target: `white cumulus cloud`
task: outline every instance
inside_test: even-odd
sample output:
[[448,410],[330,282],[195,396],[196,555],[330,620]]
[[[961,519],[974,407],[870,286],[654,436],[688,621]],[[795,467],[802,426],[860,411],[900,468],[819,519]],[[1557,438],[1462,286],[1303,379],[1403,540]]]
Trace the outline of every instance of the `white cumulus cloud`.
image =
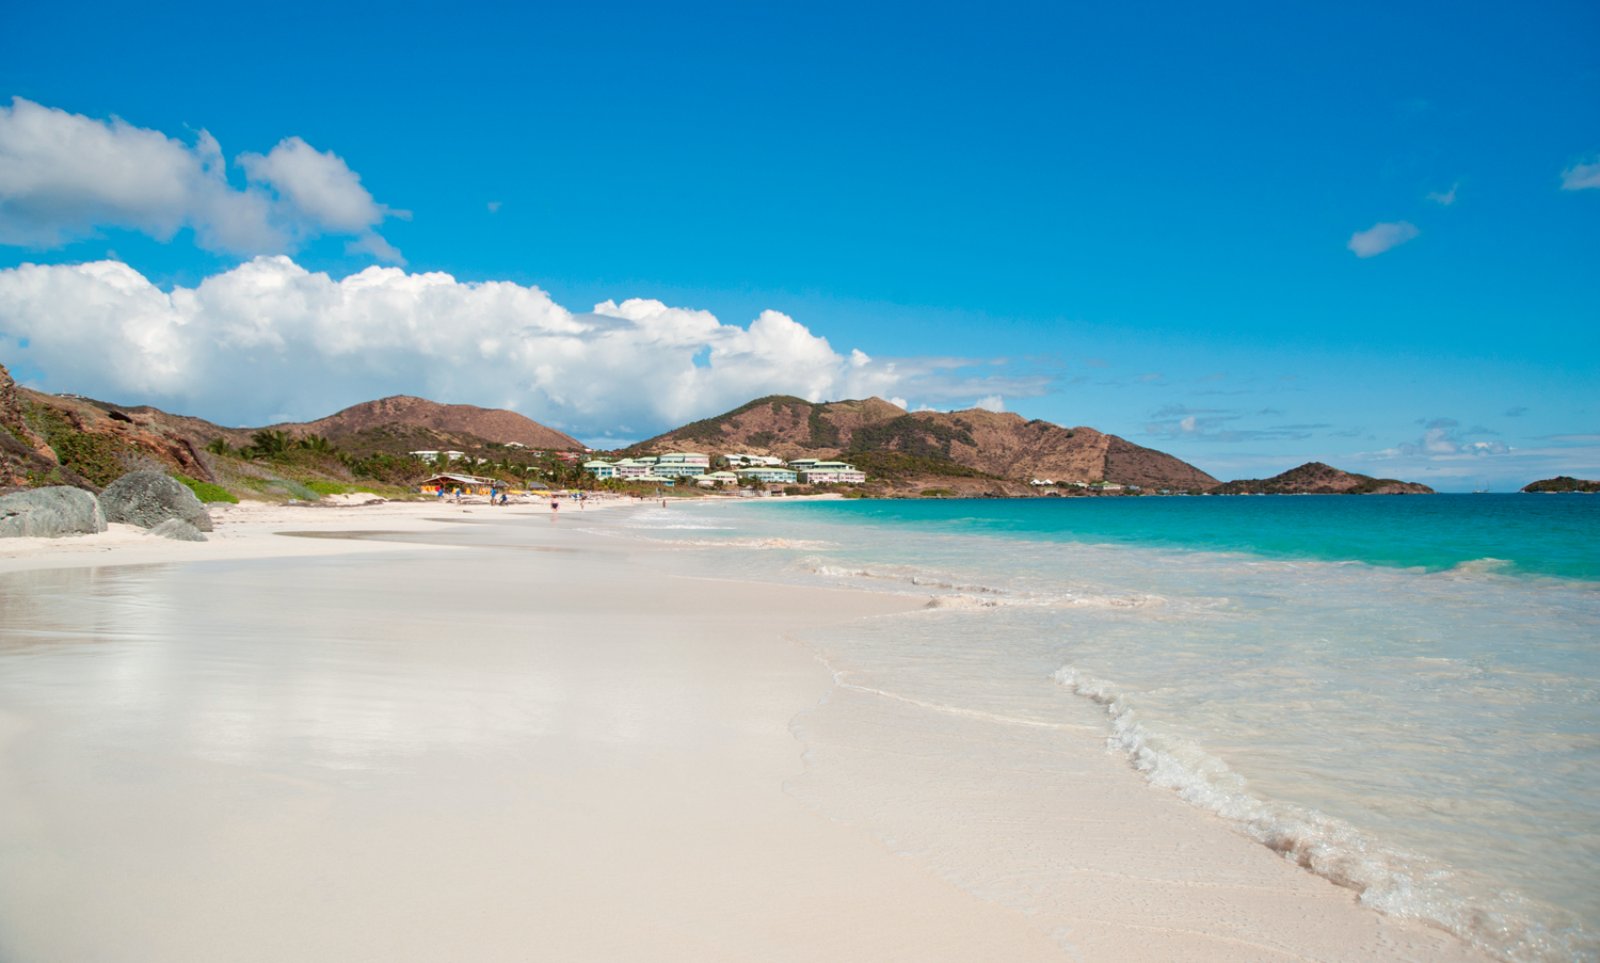
[[377,203],[344,161],[330,152],[319,152],[297,136],[284,139],[266,155],[245,153],[237,159],[247,181],[243,188],[230,183],[221,144],[203,129],[192,145],[114,117],[107,122],[15,97],[9,107],[0,106],[0,243],[48,249],[111,227],[138,231],[165,242],[183,228],[193,228],[198,245],[209,250],[242,254],[282,253],[317,235],[353,235],[352,247],[387,261],[399,261],[399,252],[375,231],[388,216],[404,216]]
[[582,437],[642,437],[773,392],[817,400],[890,395],[945,401],[992,393],[980,403],[1000,408],[999,390],[1035,395],[1045,387],[1035,376],[1012,376],[995,364],[939,358],[876,360],[859,351],[842,352],[781,311],[764,311],[746,326],[724,323],[708,311],[674,307],[646,298],[603,302],[587,312],[571,312],[539,288],[507,282],[461,282],[449,275],[375,266],[341,279],[306,270],[286,256],[262,256],[188,287],[163,290],[125,263],[108,261],[71,265],[28,265],[0,271],[0,357],[15,368],[43,372],[39,387],[129,403],[144,402],[234,425],[312,419],[357,402],[399,393],[514,410]]
[[1368,258],[1385,252],[1418,236],[1421,232],[1412,224],[1405,221],[1398,222],[1381,222],[1366,230],[1355,232],[1348,241],[1347,248],[1359,258]]
[[1600,159],[1592,162],[1575,164],[1562,172],[1562,190],[1600,189]]

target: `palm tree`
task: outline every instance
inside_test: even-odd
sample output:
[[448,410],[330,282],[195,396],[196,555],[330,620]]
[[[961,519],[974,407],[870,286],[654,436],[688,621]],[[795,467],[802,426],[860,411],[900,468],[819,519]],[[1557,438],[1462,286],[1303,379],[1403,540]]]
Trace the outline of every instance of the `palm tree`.
[[265,457],[271,459],[281,458],[289,449],[291,443],[290,436],[283,430],[265,429],[253,433],[251,440],[252,457]]

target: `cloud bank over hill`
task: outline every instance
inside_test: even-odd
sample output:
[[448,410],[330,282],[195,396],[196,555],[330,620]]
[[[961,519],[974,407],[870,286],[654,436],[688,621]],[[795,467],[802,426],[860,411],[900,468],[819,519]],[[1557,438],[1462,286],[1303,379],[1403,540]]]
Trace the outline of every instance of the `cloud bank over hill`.
[[586,439],[641,437],[769,393],[789,393],[817,400],[892,394],[925,403],[1000,406],[1003,395],[1036,395],[1048,389],[1048,377],[1013,374],[1005,362],[929,357],[878,361],[857,350],[842,352],[781,311],[764,311],[747,326],[724,323],[710,313],[643,299],[602,302],[589,312],[570,312],[537,287],[505,282],[461,282],[449,275],[373,267],[339,280],[305,269],[286,256],[262,256],[206,279],[195,287],[164,291],[131,267],[115,260],[69,265],[26,265],[0,271],[0,353],[19,370],[41,372],[40,387],[131,403],[145,402],[235,425],[318,417],[353,403],[396,393],[421,394],[439,401],[509,408]]
[[320,152],[298,137],[286,137],[266,154],[244,153],[235,158],[247,181],[242,188],[231,183],[220,143],[203,129],[191,147],[156,130],[138,127],[118,118],[103,121],[14,97],[11,107],[0,106],[0,243],[46,249],[109,227],[133,229],[165,242],[183,228],[192,228],[199,246],[212,251],[246,255],[290,252],[314,236],[351,236],[350,249],[394,264],[402,261],[400,253],[376,231],[388,216],[407,216],[377,203],[343,159],[330,152]]

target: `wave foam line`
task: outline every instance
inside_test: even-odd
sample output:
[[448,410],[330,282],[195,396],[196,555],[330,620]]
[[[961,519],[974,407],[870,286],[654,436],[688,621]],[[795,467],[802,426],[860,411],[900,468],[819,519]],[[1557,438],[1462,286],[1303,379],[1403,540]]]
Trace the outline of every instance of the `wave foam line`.
[[851,579],[857,578],[893,582],[918,588],[941,590],[962,595],[1003,596],[1007,601],[998,604],[1075,608],[1133,609],[1166,605],[1168,600],[1158,595],[1113,596],[1109,595],[1033,595],[985,585],[974,585],[914,572],[836,565],[817,558],[806,558],[801,564],[808,572],[828,578]]
[[1151,784],[1174,791],[1181,799],[1230,820],[1248,836],[1308,870],[1358,893],[1360,902],[1389,915],[1419,919],[1445,929],[1479,949],[1511,963],[1600,959],[1600,945],[1579,926],[1557,931],[1537,921],[1538,909],[1528,898],[1491,884],[1491,898],[1477,898],[1465,892],[1466,875],[1435,860],[1382,844],[1340,819],[1285,803],[1264,801],[1247,791],[1245,780],[1219,759],[1185,740],[1160,737],[1142,725],[1128,696],[1111,683],[1066,666],[1054,673],[1055,682],[1104,708],[1112,724],[1107,746],[1124,754]]

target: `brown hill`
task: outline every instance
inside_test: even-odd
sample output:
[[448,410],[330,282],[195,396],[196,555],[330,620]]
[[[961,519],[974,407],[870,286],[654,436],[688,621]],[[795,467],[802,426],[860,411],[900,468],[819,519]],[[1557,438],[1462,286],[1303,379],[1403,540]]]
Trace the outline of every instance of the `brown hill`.
[[570,436],[545,426],[513,411],[458,404],[442,404],[417,397],[398,395],[349,407],[329,416],[311,422],[274,425],[274,429],[283,430],[295,435],[310,434],[322,435],[335,443],[376,430],[425,429],[426,439],[448,444],[454,439],[472,447],[485,442],[503,445],[512,443],[536,449],[583,450],[583,444]]
[[1319,462],[1311,462],[1268,479],[1250,479],[1230,481],[1211,490],[1208,494],[1431,494],[1435,491],[1426,485],[1390,479],[1377,479],[1369,476],[1343,471]]
[[948,477],[986,477],[1024,483],[1040,477],[1058,481],[1105,481],[1151,489],[1202,490],[1218,484],[1216,479],[1177,458],[1086,427],[1067,429],[1041,420],[1027,421],[1015,414],[976,409],[954,412],[909,412],[878,398],[814,404],[793,396],[768,396],[716,417],[696,422],[633,446],[637,453],[653,453],[686,448],[773,455],[787,459],[806,457],[851,459],[873,475],[899,474],[911,485]]
[[[0,365],[0,490],[50,484],[69,484],[96,490],[133,467],[158,465],[202,481],[218,482],[205,448],[219,439],[235,450],[252,444],[259,429],[222,427],[199,418],[173,414],[148,406],[124,406],[71,395],[52,395],[16,386],[5,368]],[[269,429],[296,438],[320,434],[347,456],[400,455],[419,448],[458,449],[482,455],[513,442],[529,449],[581,450],[581,442],[514,412],[463,405],[445,405],[413,397],[399,396],[353,406],[315,422],[278,424]]]

